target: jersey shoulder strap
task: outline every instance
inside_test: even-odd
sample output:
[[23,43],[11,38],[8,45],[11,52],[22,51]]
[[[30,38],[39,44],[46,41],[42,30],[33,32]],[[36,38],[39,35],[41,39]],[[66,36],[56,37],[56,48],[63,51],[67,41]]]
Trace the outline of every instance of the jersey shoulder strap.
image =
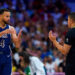
[[8,24],[10,30],[11,27],[10,24],[9,26]]

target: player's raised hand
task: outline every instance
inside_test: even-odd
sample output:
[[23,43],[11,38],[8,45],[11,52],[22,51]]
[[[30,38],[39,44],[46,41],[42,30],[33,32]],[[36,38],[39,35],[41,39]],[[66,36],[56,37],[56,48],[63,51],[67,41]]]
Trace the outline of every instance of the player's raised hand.
[[23,30],[21,29],[18,35],[18,37],[21,37],[22,33]]
[[52,32],[51,30],[49,33],[49,38],[52,42],[56,40],[56,37]]
[[18,35],[18,39],[20,43],[21,41],[22,31],[24,30],[21,29]]

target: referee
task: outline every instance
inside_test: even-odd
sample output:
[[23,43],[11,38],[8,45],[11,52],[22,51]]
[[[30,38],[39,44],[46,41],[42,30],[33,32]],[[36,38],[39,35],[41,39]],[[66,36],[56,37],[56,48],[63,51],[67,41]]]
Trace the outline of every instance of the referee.
[[71,13],[70,15],[69,13],[68,20],[68,28],[70,28],[65,37],[65,41],[63,46],[59,44],[60,43],[56,41],[56,36],[52,34],[52,31],[49,32],[49,38],[60,52],[65,55],[67,56],[66,59],[66,75],[75,75],[75,13]]

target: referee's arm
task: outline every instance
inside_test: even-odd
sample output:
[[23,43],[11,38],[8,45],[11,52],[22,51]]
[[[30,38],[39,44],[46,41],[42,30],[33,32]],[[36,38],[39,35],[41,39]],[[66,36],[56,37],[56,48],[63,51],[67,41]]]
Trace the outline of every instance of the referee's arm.
[[71,47],[71,43],[67,41],[69,40],[67,37],[66,41],[63,46],[59,44],[60,43],[56,41],[56,36],[53,35],[51,30],[49,33],[49,38],[53,43],[60,52],[65,55],[68,53]]

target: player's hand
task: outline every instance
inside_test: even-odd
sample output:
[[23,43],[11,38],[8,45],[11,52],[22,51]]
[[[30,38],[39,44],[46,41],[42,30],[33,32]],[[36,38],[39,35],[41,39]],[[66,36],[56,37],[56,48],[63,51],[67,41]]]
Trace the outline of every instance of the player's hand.
[[2,35],[7,34],[8,34],[10,33],[9,29],[7,29],[1,32],[0,33],[0,37],[2,37]]
[[18,37],[21,37],[22,33],[23,30],[21,29],[18,35]]
[[21,42],[21,38],[23,29],[22,31],[21,29],[18,35],[18,38],[20,44]]
[[15,33],[14,27],[13,29],[12,26],[9,30],[10,35],[11,34]]
[[51,30],[49,33],[49,38],[52,42],[56,40],[56,37],[52,32]]
[[1,32],[4,34],[11,34],[15,31],[14,30],[10,28],[11,29],[7,29]]
[[0,33],[3,34],[8,34],[12,33],[12,30],[11,29],[7,29],[1,32]]

